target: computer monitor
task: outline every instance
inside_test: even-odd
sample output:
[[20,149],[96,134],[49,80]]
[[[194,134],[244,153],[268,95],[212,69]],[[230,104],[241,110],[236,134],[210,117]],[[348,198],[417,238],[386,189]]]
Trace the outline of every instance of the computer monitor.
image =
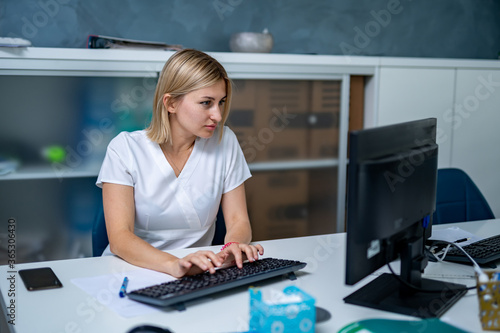
[[435,209],[438,155],[438,146],[436,142],[436,118],[420,120],[350,132],[347,203],[346,284],[353,285],[385,265],[399,258],[401,266],[400,276],[386,272],[345,298],[344,302],[423,318],[439,317],[461,297],[467,292],[463,285],[422,278],[422,273],[428,262],[425,250],[425,241],[431,236],[432,216]]

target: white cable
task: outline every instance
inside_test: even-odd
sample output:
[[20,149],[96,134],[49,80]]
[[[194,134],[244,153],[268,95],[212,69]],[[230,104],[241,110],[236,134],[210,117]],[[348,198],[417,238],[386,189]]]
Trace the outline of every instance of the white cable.
[[451,246],[452,245],[448,244],[445,249],[441,249],[438,253],[435,253],[433,252],[434,248],[432,248],[429,250],[430,252],[433,256],[438,262],[443,262],[446,255],[448,251]]
[[450,246],[452,245],[458,248],[461,252],[465,254],[471,262],[475,271],[478,275],[478,281],[481,283],[487,283],[489,280],[488,276],[481,268],[473,258],[462,248],[459,244],[441,240],[439,240],[439,242],[443,242],[447,244],[448,244],[446,248],[442,257],[442,261],[444,259],[447,253]]

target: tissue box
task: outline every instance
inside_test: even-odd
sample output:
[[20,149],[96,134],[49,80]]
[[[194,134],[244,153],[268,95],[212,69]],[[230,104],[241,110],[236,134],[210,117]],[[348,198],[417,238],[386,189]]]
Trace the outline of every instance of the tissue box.
[[256,288],[249,288],[250,298],[250,332],[272,332],[295,333],[314,332],[315,328],[316,315],[315,306],[315,299],[295,286],[288,286],[281,292],[274,292],[268,299],[264,299],[261,291]]

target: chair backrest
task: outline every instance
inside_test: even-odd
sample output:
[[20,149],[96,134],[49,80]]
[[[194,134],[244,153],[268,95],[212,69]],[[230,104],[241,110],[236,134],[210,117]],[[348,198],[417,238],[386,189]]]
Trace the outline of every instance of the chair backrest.
[[108,246],[109,242],[106,228],[103,208],[101,203],[99,207],[94,219],[92,231],[92,253],[94,257],[101,256],[106,247]]
[[223,245],[226,233],[226,229],[224,217],[222,211],[222,210],[219,206],[219,210],[217,215],[215,232],[214,237],[212,241],[212,245]]
[[438,169],[437,183],[436,208],[433,219],[433,224],[439,224],[489,219],[495,219],[494,215],[486,200],[478,188],[469,176],[462,170],[455,168]]
[[[94,219],[92,231],[92,253],[94,257],[101,256],[103,252],[109,244],[106,227],[103,208],[101,204],[98,210]],[[212,245],[220,245],[224,244],[224,240],[226,231],[225,223],[221,208],[220,207],[217,216],[215,233],[212,241]]]

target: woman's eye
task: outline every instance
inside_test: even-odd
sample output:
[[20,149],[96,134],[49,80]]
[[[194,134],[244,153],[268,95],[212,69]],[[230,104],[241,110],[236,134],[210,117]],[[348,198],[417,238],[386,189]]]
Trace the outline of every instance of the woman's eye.
[[219,103],[219,105],[224,105],[226,101],[227,100],[221,100]]
[[200,104],[207,106],[210,105],[211,102],[209,101],[202,101]]

